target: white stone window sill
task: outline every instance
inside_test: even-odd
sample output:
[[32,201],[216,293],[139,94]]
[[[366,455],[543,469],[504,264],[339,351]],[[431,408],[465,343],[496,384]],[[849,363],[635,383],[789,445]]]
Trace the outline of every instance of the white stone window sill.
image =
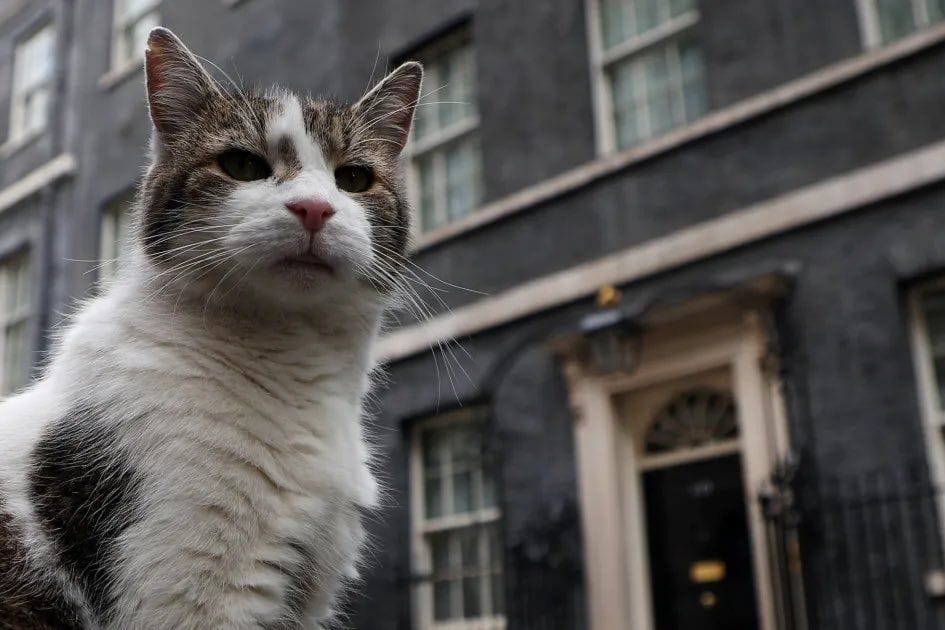
[[33,131],[21,136],[10,138],[0,146],[0,159],[5,159],[10,157],[18,151],[31,144],[43,134],[46,129],[42,129],[37,131]]

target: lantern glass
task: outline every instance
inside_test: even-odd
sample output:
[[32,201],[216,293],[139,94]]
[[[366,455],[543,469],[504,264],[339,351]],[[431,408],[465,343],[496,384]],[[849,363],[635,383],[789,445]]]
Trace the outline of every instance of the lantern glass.
[[622,373],[632,373],[638,366],[641,342],[641,337],[632,326],[623,325],[605,328],[587,335],[588,361],[592,370],[599,374]]

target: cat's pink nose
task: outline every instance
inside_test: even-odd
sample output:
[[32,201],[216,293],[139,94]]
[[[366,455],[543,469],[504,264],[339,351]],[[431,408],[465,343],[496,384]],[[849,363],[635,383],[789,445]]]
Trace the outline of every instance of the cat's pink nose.
[[285,203],[287,209],[298,217],[308,232],[315,233],[322,229],[325,223],[335,212],[332,206],[326,201],[316,198],[308,198]]

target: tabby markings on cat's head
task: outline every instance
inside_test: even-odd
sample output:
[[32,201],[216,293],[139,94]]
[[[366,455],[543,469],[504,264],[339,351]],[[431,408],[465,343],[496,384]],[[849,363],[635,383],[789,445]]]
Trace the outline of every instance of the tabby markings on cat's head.
[[283,90],[260,93],[226,88],[214,79],[180,40],[167,30],[159,27],[150,33],[146,55],[147,97],[155,132],[152,141],[153,160],[138,196],[138,235],[147,259],[165,282],[179,282],[217,296],[236,286],[278,301],[302,301],[330,295],[339,288],[390,292],[403,262],[409,231],[409,211],[398,161],[408,137],[422,79],[422,66],[411,62],[401,65],[352,106],[304,97]]

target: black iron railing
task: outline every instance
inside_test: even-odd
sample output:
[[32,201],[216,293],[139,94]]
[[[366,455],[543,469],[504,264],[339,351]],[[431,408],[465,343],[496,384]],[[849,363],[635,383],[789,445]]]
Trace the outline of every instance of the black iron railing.
[[943,490],[930,485],[925,474],[894,471],[843,479],[831,479],[821,486],[820,498],[803,511],[805,577],[811,627],[826,630],[906,630],[945,629],[945,593],[937,592],[945,576],[942,555],[943,532],[938,510],[939,502],[945,500]]

